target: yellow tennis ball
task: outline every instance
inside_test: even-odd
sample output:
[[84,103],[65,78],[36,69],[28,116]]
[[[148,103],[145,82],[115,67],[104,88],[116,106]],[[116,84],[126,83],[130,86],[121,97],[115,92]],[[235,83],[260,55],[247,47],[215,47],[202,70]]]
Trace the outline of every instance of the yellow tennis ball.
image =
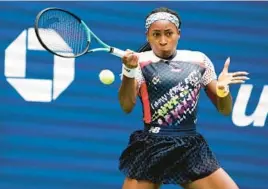
[[115,77],[112,71],[111,71],[107,69],[103,70],[99,73],[99,78],[102,83],[108,85],[113,83],[115,79]]

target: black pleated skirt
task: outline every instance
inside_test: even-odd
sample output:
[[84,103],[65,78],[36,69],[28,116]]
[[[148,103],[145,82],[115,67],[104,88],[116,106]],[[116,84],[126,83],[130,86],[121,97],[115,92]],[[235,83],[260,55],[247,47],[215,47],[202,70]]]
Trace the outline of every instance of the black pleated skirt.
[[215,156],[210,149],[205,139],[198,133],[181,136],[159,136],[149,133],[146,131],[139,130],[131,134],[128,146],[122,153],[120,159],[119,168],[127,177],[138,180],[145,180],[161,184],[186,184],[205,177],[217,170],[220,166]]

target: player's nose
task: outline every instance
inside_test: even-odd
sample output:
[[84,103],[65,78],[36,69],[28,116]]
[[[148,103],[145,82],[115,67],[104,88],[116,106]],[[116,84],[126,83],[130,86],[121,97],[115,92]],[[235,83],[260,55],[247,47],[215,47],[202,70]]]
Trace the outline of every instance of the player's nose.
[[165,37],[163,35],[160,39],[159,43],[162,47],[163,46],[167,44],[167,41]]

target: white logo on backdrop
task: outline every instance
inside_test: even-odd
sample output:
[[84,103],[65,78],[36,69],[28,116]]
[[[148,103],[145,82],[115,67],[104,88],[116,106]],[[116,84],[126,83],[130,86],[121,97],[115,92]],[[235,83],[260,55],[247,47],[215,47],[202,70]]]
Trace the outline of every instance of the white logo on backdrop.
[[243,84],[240,88],[234,104],[232,118],[234,124],[240,127],[248,126],[252,124],[257,127],[262,127],[266,124],[265,123],[268,113],[268,86],[266,85],[264,86],[257,105],[254,112],[250,115],[246,115],[246,112],[249,100],[253,87],[253,85],[247,84]]
[[[40,44],[32,27],[27,30],[23,30],[17,38],[6,48],[5,53],[5,75],[8,82],[21,96],[24,100],[28,101],[41,102],[50,102],[55,99],[71,84],[74,79],[75,71],[75,58],[62,58],[54,55],[53,75],[53,79],[36,79],[26,78],[26,63],[27,51],[31,50],[36,51],[46,51]],[[54,39],[62,44],[64,40],[59,36]],[[64,42],[67,47],[68,49],[68,45]]]

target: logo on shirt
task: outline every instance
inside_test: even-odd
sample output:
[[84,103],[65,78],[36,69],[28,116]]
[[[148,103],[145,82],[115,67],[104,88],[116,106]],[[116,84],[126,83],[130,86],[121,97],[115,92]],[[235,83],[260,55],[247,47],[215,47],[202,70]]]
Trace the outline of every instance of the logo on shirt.
[[152,82],[154,85],[158,85],[156,84],[160,83],[160,77],[158,76],[154,76],[152,80]]
[[151,133],[159,133],[161,129],[160,127],[151,127],[149,131]]

